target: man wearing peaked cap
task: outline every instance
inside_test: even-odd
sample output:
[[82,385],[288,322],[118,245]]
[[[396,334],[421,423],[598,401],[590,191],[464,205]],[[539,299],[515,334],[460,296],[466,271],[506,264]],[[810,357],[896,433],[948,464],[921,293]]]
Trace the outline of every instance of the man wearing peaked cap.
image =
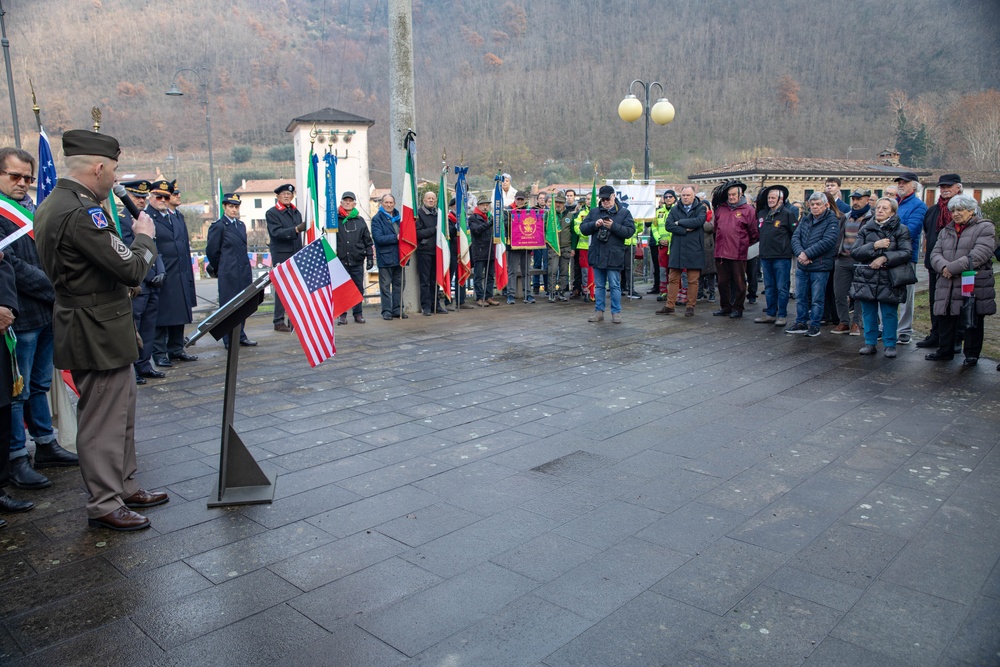
[[184,350],[184,327],[193,321],[193,309],[197,300],[194,283],[189,238],[185,220],[170,207],[173,194],[171,182],[161,178],[151,183],[151,193],[147,209],[156,227],[156,243],[163,261],[165,277],[161,288],[153,350],[154,364],[163,367],[171,367],[174,361],[196,361],[198,356],[189,354]]
[[[272,268],[287,260],[302,247],[301,233],[306,229],[301,213],[292,202],[296,189],[292,183],[284,183],[274,190],[277,200],[276,204],[266,212],[265,217],[269,238],[269,249],[271,254]],[[275,295],[273,323],[275,331],[287,333],[292,331],[286,321],[285,308],[280,299]]]
[[[214,273],[218,279],[219,304],[226,303],[245,289],[252,281],[252,271],[248,256],[247,233],[245,224],[239,218],[241,200],[238,194],[230,193],[223,196],[223,215],[212,224],[208,232],[206,255]],[[249,339],[244,330],[245,323],[241,323],[239,345],[244,346],[257,346],[256,342]],[[230,337],[228,333],[222,337],[227,350],[230,343]]]
[[139,355],[128,289],[139,285],[158,254],[153,239],[155,227],[149,216],[142,213],[132,226],[136,236],[130,247],[124,243],[99,202],[108,197],[114,183],[120,146],[114,138],[85,130],[70,130],[63,135],[67,177],[61,178],[35,214],[36,241],[45,272],[52,281],[56,296],[53,314],[55,367],[69,370],[80,393],[77,443],[80,467],[89,495],[87,513],[91,525],[118,530],[138,530],[150,526],[149,519],[131,510],[167,503],[168,494],[143,491],[135,481],[136,464],[134,438],[136,386],[132,364]]
[[[134,363],[137,384],[142,385],[146,384],[148,379],[160,379],[166,377],[165,373],[154,369],[152,363],[152,355],[155,337],[160,288],[165,278],[165,271],[162,258],[158,256],[140,286],[131,290],[133,315],[136,328],[142,342],[138,358]],[[133,202],[140,211],[146,207],[152,184],[144,179],[120,183],[128,193]],[[127,209],[119,211],[119,227],[126,245],[131,243],[135,237],[133,230],[133,219]]]

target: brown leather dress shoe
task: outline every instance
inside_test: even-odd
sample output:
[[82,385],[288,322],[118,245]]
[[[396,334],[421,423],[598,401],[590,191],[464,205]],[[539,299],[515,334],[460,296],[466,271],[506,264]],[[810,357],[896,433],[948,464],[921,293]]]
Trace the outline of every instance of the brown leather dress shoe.
[[291,329],[287,325],[283,323],[278,324],[274,325],[274,331],[279,332],[286,333],[290,333]]
[[126,506],[133,509],[138,508],[145,508],[157,506],[165,503],[169,501],[169,495],[165,492],[150,492],[140,489],[131,496],[122,500]]
[[151,526],[149,519],[142,515],[132,511],[125,507],[120,507],[114,511],[101,517],[88,519],[89,525],[119,531],[132,531],[141,530]]
[[354,321],[357,323],[362,324],[366,323],[366,322],[365,318],[361,315],[356,315],[358,316],[354,316]]

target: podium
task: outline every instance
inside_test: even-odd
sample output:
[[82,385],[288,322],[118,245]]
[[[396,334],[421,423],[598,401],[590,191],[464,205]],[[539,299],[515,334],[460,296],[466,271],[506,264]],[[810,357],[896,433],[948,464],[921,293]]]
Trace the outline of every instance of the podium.
[[209,334],[218,341],[226,334],[230,334],[230,344],[227,353],[220,454],[219,476],[207,503],[209,508],[225,506],[269,503],[273,502],[275,478],[263,471],[249,452],[233,426],[234,407],[237,388],[240,330],[241,324],[255,312],[264,299],[264,289],[270,282],[269,274],[264,274],[251,283],[247,288],[205,319],[189,338],[188,345],[192,344],[204,335]]

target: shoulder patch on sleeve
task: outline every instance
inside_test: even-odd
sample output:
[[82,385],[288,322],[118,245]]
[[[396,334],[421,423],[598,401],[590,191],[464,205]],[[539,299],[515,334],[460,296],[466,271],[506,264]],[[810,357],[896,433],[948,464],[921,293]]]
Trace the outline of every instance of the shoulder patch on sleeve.
[[124,260],[129,260],[133,255],[131,251],[119,237],[113,234],[110,237],[112,246],[116,253]]
[[87,211],[95,225],[98,229],[103,229],[108,227],[108,222],[101,207],[90,207]]

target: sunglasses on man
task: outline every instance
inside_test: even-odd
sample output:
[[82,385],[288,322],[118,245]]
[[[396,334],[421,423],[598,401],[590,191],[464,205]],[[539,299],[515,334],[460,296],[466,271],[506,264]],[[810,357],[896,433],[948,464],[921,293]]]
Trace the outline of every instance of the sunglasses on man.
[[25,174],[0,170],[0,174],[6,175],[10,179],[10,183],[14,184],[23,179],[28,186],[35,182],[35,177]]

